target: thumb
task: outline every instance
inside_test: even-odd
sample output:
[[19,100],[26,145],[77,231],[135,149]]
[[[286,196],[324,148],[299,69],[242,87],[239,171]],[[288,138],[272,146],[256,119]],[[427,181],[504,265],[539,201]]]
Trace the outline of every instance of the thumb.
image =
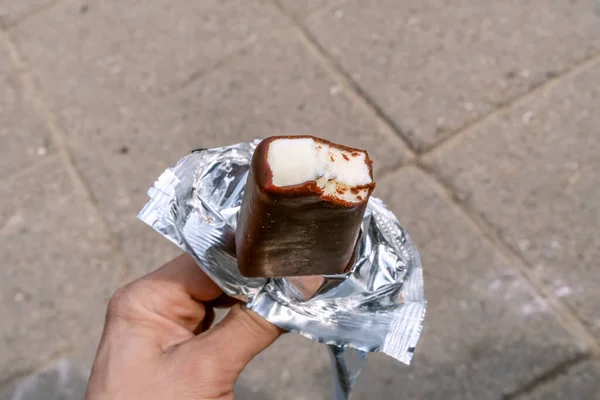
[[227,365],[239,373],[248,365],[253,358],[269,346],[282,334],[283,330],[267,321],[260,316],[243,305],[236,303],[222,321],[195,339],[208,349],[215,352],[219,359],[226,361]]

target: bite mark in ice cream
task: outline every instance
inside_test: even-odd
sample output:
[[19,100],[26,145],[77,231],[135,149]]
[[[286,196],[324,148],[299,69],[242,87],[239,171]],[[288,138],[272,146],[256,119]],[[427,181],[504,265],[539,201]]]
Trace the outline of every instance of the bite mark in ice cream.
[[372,163],[366,151],[350,148],[311,136],[281,136],[264,139],[257,147],[253,156],[236,230],[236,250],[240,272],[246,277],[271,277],[340,274],[351,266],[355,247],[368,200],[375,186],[372,175]]
[[[267,150],[267,162],[271,171],[273,185],[279,187],[299,185],[309,181],[315,181],[317,185],[323,192],[323,196],[331,196],[346,202],[357,203],[367,196],[369,190],[366,186],[372,183],[370,163],[366,152],[347,149],[309,138],[279,138],[270,143]],[[362,187],[358,191],[350,190],[357,187]]]

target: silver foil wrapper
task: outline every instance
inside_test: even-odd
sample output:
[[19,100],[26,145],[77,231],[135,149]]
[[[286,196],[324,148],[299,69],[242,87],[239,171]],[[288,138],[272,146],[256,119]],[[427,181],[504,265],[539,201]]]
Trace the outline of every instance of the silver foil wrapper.
[[252,155],[258,141],[219,148],[197,150],[182,159],[163,173],[148,192],[150,200],[137,217],[193,256],[203,270],[229,295],[246,302],[248,307],[279,327],[328,345],[334,368],[336,398],[345,400],[369,352],[382,352],[406,364],[411,360],[421,331],[426,305],[423,289],[423,275],[419,255],[409,236],[394,216],[379,199],[371,197],[362,224],[354,266],[349,273],[342,275],[261,279],[244,277],[239,273],[235,254],[234,237],[236,223]]

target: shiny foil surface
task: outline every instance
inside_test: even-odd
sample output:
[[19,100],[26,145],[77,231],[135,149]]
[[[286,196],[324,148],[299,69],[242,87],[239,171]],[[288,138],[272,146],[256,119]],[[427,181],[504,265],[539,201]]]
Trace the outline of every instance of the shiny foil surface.
[[197,150],[182,159],[163,173],[148,192],[150,200],[137,217],[193,256],[203,270],[229,295],[246,302],[248,307],[282,329],[299,333],[310,339],[329,345],[334,369],[336,398],[345,400],[369,352],[382,352],[406,364],[410,362],[420,335],[426,306],[423,289],[423,274],[418,252],[407,233],[381,200],[374,197],[370,199],[362,224],[354,266],[346,275],[274,278],[245,278],[238,271],[234,239],[237,218],[253,152],[259,141],[218,148]]

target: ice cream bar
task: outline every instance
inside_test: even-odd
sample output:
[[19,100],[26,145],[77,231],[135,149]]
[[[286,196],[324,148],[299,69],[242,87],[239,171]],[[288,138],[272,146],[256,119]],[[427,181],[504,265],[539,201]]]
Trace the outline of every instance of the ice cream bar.
[[375,186],[372,171],[372,163],[366,151],[335,144],[313,136],[278,136],[265,139],[257,147],[254,153],[244,194],[235,236],[237,257],[240,271],[245,277],[274,277],[339,274],[344,272],[351,266],[355,247],[368,200]]

